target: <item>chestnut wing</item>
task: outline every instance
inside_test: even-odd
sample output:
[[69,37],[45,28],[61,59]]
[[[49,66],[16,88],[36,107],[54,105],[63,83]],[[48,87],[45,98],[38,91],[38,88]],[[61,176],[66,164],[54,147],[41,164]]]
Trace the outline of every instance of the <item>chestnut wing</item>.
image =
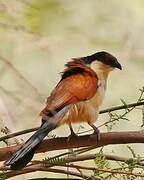
[[52,92],[50,96],[48,98],[46,107],[42,110],[41,115],[48,115],[49,112],[59,111],[59,110],[68,105],[78,103],[78,102],[88,100],[94,96],[96,92],[97,88],[97,80],[96,76],[92,76],[91,74],[84,72],[86,73],[80,74],[72,75],[61,81],[60,82]]

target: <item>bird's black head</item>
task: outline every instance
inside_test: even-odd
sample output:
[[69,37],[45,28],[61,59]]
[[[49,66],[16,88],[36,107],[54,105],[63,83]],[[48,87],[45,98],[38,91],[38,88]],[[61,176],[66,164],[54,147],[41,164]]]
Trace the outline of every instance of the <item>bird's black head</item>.
[[100,51],[102,52],[98,52],[89,56],[83,57],[82,58],[83,62],[86,64],[90,64],[94,61],[98,61],[102,62],[102,63],[110,66],[114,68],[118,68],[118,69],[122,70],[122,66],[121,65],[114,56],[104,51]]

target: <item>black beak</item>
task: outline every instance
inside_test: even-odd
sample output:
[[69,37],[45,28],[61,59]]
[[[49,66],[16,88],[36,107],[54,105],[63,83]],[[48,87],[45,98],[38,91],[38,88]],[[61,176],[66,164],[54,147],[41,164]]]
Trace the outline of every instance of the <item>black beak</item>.
[[117,68],[121,70],[122,70],[122,68],[121,64],[117,61],[114,66],[116,67],[114,68]]

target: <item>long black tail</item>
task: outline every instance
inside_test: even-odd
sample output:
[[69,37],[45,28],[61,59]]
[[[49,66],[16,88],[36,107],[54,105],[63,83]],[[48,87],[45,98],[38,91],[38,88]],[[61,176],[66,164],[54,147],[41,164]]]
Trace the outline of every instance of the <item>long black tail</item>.
[[33,157],[35,152],[39,145],[47,134],[51,131],[56,128],[56,123],[48,122],[50,121],[45,121],[45,123],[37,130],[35,134],[32,135],[20,149],[13,154],[11,158],[6,161],[5,162],[4,164],[11,167],[11,169],[16,170],[21,169],[27,165],[31,160]]

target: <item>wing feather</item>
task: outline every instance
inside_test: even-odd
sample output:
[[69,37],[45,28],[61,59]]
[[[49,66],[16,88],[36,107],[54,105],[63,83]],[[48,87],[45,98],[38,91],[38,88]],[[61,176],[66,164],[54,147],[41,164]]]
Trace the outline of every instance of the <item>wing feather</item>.
[[[69,63],[67,68],[64,72],[64,73],[68,73],[68,71],[71,71],[70,76],[66,76],[66,78],[62,79],[55,88],[50,95],[47,100],[47,104],[43,111],[41,113],[42,117],[44,115],[48,115],[49,112],[57,111],[70,104],[75,104],[81,101],[83,101],[87,100],[91,98],[95,95],[97,88],[98,80],[96,75],[90,68],[85,65],[84,65],[78,61],[75,66],[75,63],[76,61]],[[72,74],[72,70],[73,68],[77,68],[78,66],[84,70],[79,72],[81,73],[79,73],[75,71],[73,71],[77,73]]]

